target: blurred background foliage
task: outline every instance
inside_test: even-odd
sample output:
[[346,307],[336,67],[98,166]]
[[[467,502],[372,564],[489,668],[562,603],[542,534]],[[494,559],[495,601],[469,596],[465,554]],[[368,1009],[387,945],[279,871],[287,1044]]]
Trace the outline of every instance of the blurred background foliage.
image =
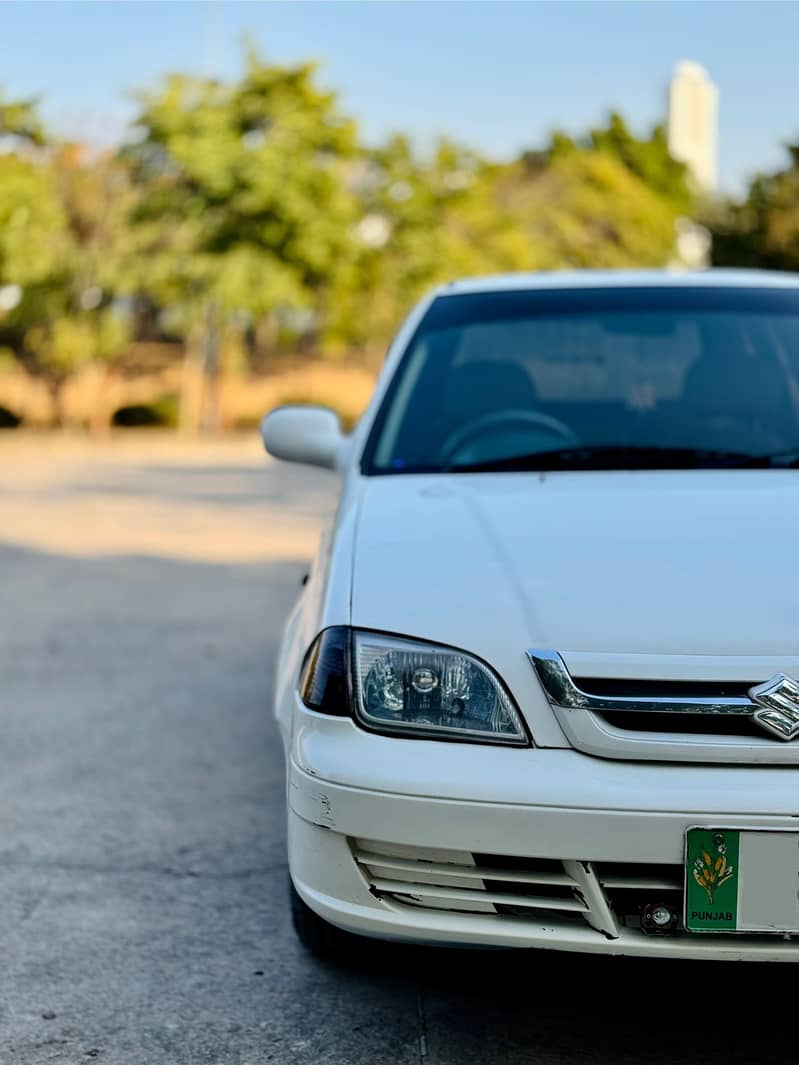
[[[118,150],[101,152],[83,144],[63,143],[44,127],[36,101],[0,99],[0,424],[85,424],[99,433],[112,424],[180,424],[189,431],[254,422],[260,402],[282,398],[257,383],[281,378],[292,397],[333,402],[350,421],[362,406],[386,344],[411,305],[430,286],[459,276],[518,270],[678,266],[687,264],[678,235],[699,223],[711,233],[714,263],[799,269],[799,148],[791,148],[786,169],[755,178],[743,202],[702,200],[683,165],[670,157],[663,127],[636,137],[618,112],[579,137],[557,130],[548,144],[501,164],[444,138],[424,153],[401,133],[379,146],[367,146],[334,93],[322,89],[314,65],[274,66],[249,49],[240,79],[232,83],[175,73],[139,96],[139,118]],[[305,386],[297,371],[304,363],[314,368]],[[339,374],[318,372],[321,363],[342,368]]]

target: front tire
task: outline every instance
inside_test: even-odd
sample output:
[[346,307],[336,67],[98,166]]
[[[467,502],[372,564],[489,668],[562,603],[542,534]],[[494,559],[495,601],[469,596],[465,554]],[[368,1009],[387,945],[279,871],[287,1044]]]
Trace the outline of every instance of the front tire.
[[303,946],[316,957],[326,961],[341,962],[352,956],[353,948],[358,939],[337,928],[315,913],[303,900],[289,878],[290,901],[292,922],[296,935]]

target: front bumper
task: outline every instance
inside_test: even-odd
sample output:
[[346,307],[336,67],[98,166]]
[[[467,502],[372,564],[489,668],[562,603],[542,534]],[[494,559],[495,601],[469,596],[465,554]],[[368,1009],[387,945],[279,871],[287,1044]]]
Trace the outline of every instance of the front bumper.
[[799,831],[799,817],[794,812],[799,770],[615,763],[564,750],[517,750],[388,738],[366,734],[349,722],[300,711],[289,766],[289,856],[293,883],[309,906],[334,925],[365,935],[438,944],[545,948],[614,954],[784,961],[799,960],[799,943],[773,935],[648,935],[620,915],[615,901],[632,886],[656,903],[665,889],[681,891],[684,833],[692,825]]

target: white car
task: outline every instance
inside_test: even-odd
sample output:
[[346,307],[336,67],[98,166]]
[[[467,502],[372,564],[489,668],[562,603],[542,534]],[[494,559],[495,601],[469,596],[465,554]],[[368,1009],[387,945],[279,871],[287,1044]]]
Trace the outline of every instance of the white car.
[[342,477],[340,503],[286,629],[279,660],[276,712],[286,752],[289,852],[295,925],[304,943],[321,952],[341,949],[348,933],[425,943],[559,949],[612,954],[799,961],[799,390],[799,280],[786,275],[712,270],[701,274],[636,273],[539,275],[469,280],[440,288],[411,314],[390,351],[371,406],[350,438],[342,435],[335,414],[319,408],[282,408],[263,420],[264,446],[277,458],[335,468]]

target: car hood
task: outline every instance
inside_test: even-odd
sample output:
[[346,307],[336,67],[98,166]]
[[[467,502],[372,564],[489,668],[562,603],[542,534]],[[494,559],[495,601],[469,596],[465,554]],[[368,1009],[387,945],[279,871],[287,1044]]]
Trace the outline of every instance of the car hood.
[[465,648],[495,663],[530,646],[605,654],[795,656],[799,651],[799,599],[796,576],[799,551],[799,473],[781,470],[578,472],[546,474],[400,475],[365,479],[353,567],[352,622],[355,626],[403,633]]

